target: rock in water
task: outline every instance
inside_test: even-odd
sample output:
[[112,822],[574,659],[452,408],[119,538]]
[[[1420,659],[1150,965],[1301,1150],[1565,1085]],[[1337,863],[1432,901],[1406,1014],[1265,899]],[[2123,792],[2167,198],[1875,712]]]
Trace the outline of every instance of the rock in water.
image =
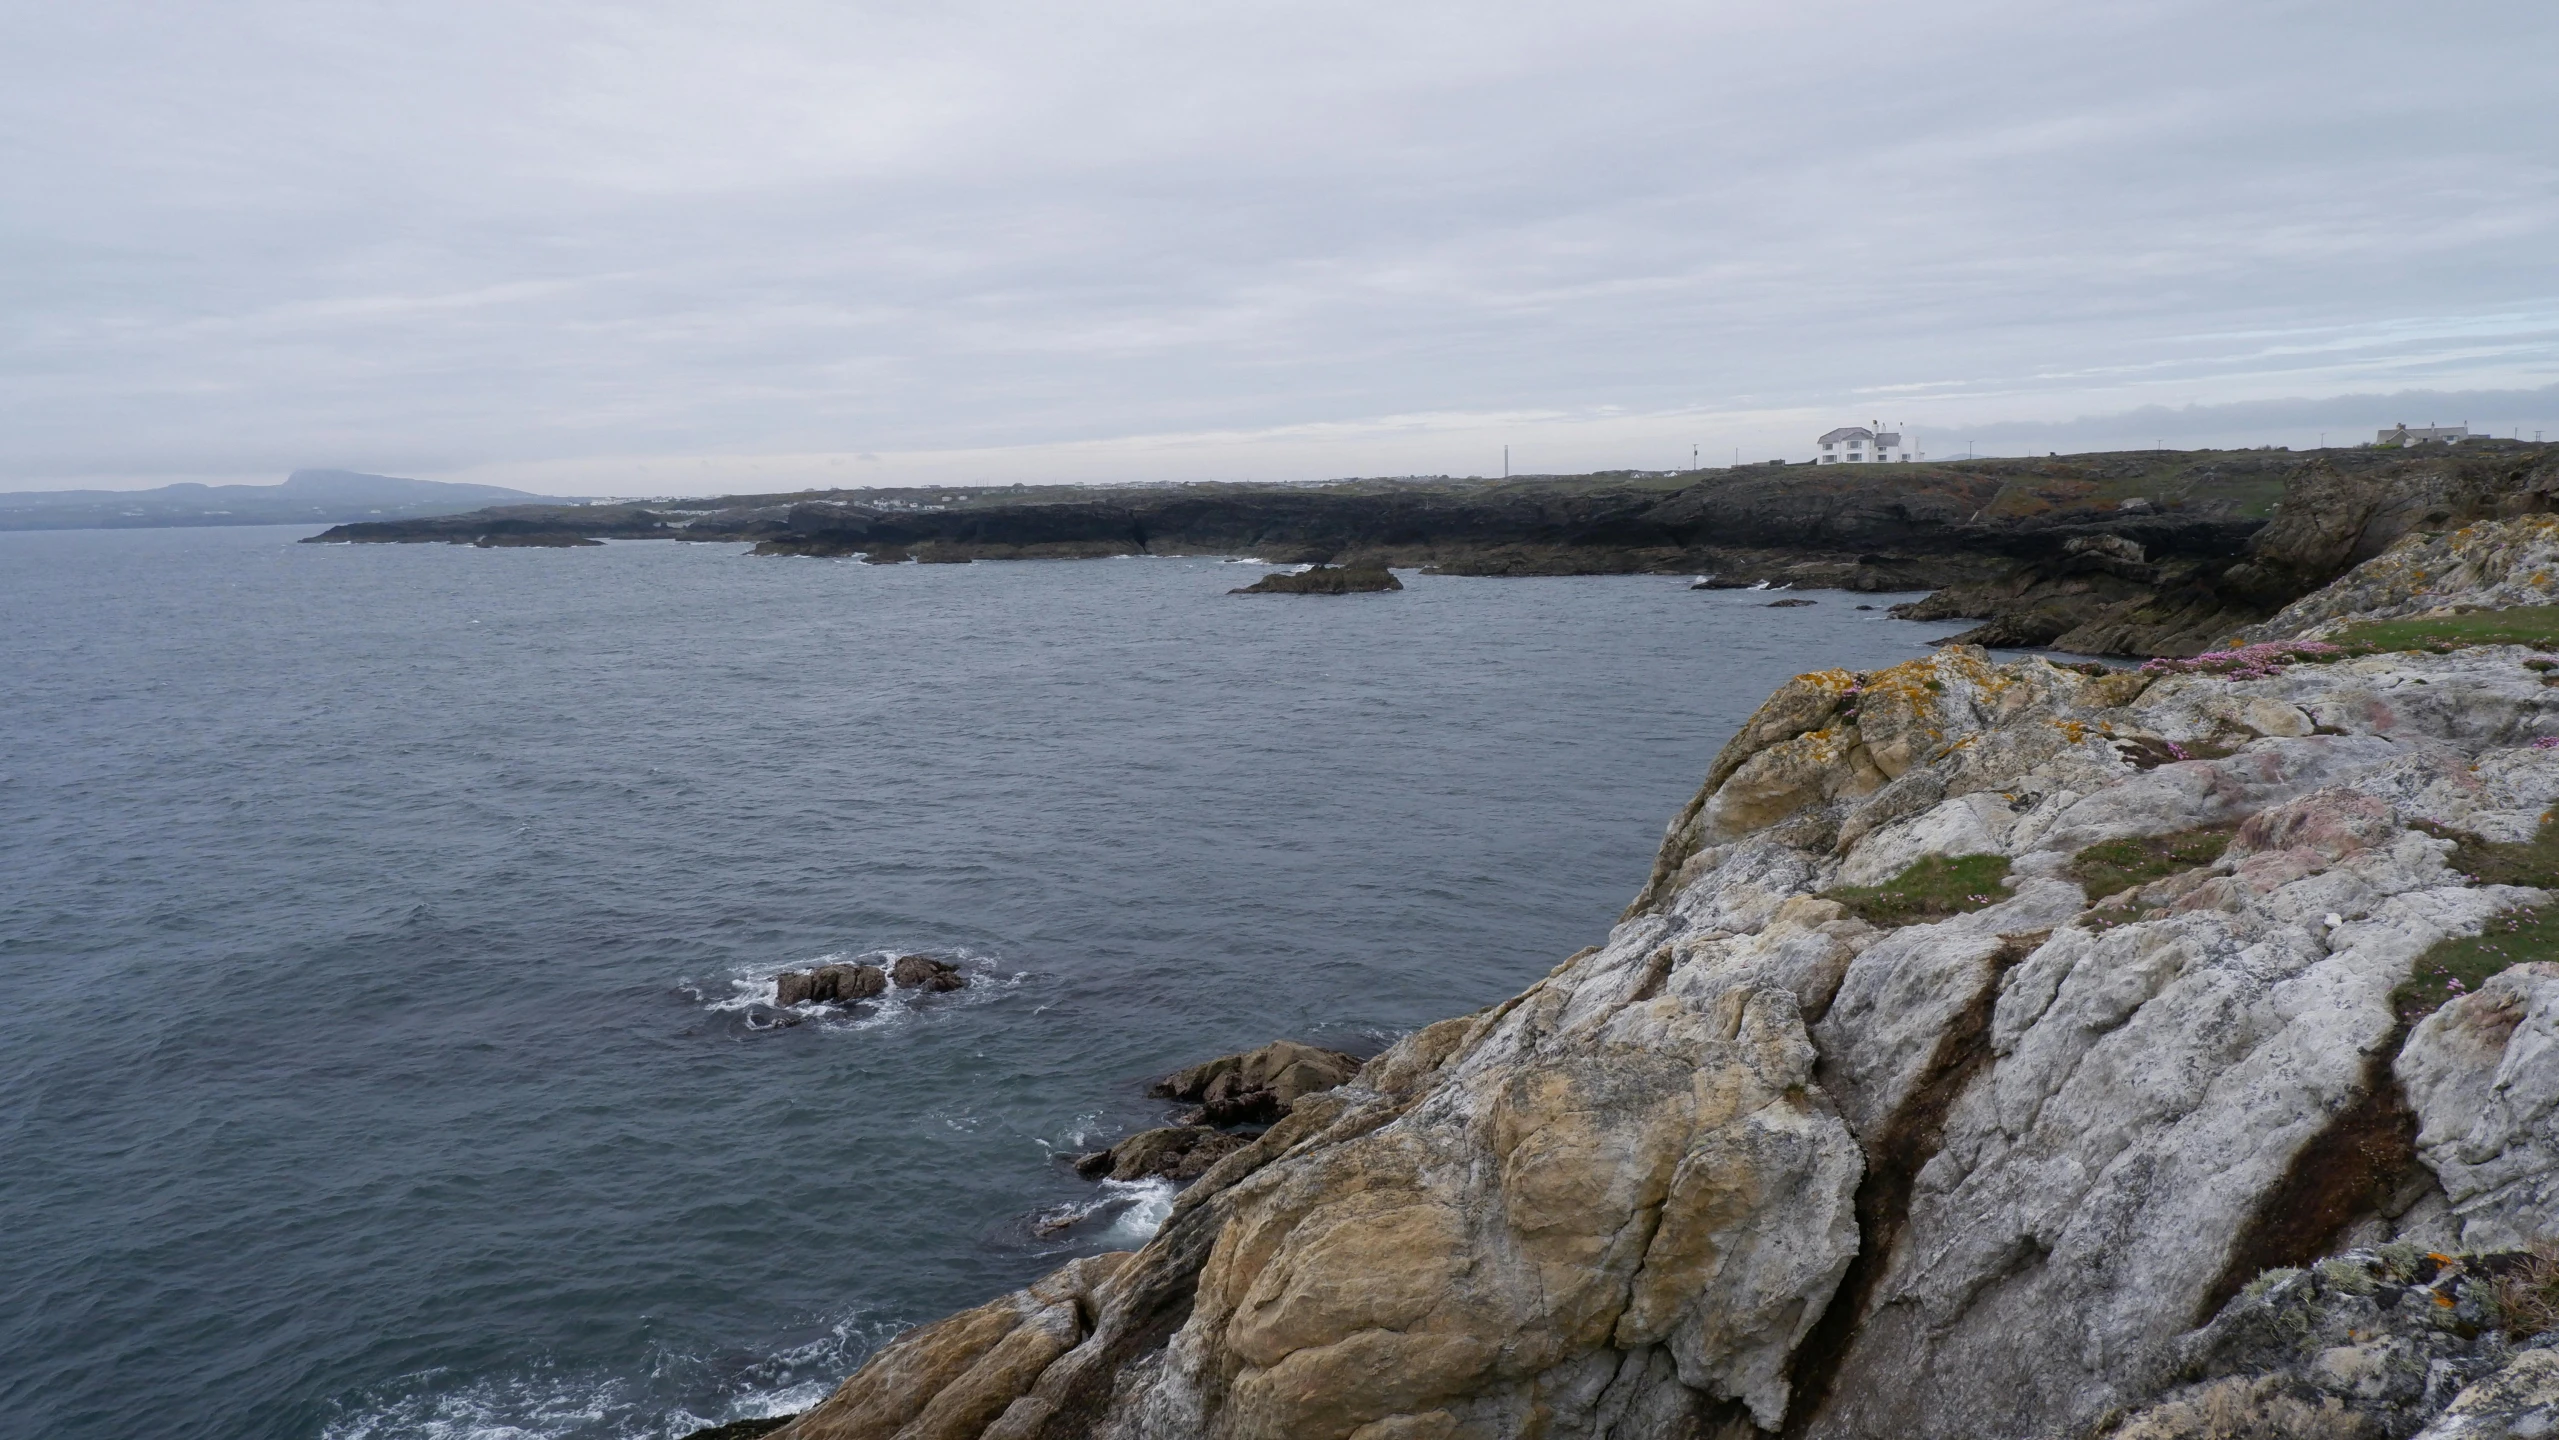
[[967,983],[965,975],[953,964],[922,955],[907,955],[896,958],[891,974],[900,989],[920,989],[934,993],[953,991],[964,987]]
[[865,964],[828,964],[807,972],[785,972],[777,976],[777,1005],[786,1008],[803,1002],[848,1004],[878,996],[886,990],[887,976],[879,966]]
[[1253,585],[1230,590],[1230,594],[1340,594],[1402,590],[1400,582],[1387,568],[1372,566],[1330,567],[1318,564],[1304,571],[1292,573],[1278,572],[1267,575]]
[[1766,603],[1762,608],[1798,608],[1816,605],[1817,601],[1801,598],[1788,598]]
[[1247,1146],[1253,1138],[1199,1125],[1180,1125],[1144,1131],[1121,1142],[1107,1150],[1077,1157],[1073,1163],[1077,1173],[1087,1179],[1133,1180],[1155,1178],[1186,1182],[1198,1178],[1223,1157]]
[[1281,1040],[1257,1050],[1223,1057],[1167,1076],[1150,1087],[1149,1094],[1161,1098],[1198,1102],[1201,1109],[1186,1117],[1187,1123],[1217,1125],[1271,1123],[1303,1096],[1342,1084],[1358,1072],[1362,1062],[1348,1054]]

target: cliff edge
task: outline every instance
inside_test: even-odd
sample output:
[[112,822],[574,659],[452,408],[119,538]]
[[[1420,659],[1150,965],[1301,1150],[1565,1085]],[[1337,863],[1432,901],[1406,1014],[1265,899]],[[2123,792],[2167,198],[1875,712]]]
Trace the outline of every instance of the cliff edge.
[[[1803,674],[1773,695],[1721,752],[1613,933],[1510,1001],[1419,1030],[1207,1171],[1142,1250],[1080,1259],[1029,1288],[894,1340],[780,1440],[1493,1440],[1514,1437],[2039,1437],[2533,1435],[2558,1426],[2559,965],[2533,961],[2541,881],[2559,882],[2542,828],[2559,790],[2559,666],[2528,644],[2347,649],[2296,640],[2120,673],[1954,647],[1883,671]],[[2332,593],[2392,594],[2420,554],[2471,566],[2434,609],[2507,581],[2559,523],[2536,517],[2402,539]],[[2315,597],[2290,613],[2303,624],[2340,618]]]

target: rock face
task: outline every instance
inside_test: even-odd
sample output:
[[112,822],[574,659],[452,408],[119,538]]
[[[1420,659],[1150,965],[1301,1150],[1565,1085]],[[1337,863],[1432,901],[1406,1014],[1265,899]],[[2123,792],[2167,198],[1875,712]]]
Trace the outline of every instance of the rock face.
[[2470,1249],[2516,1248],[2559,1240],[2559,963],[2520,964],[2437,1010],[2417,1026],[2395,1064],[2417,1122],[2417,1152],[2441,1182],[2459,1244]]
[[[2533,1258],[2514,1253],[2455,1260],[2426,1254],[2413,1244],[2351,1250],[2306,1268],[2270,1271],[2170,1350],[2165,1396],[2103,1431],[2106,1440],[2218,1440],[2235,1434],[2401,1440],[2416,1433],[2508,1436],[2513,1430],[2478,1428],[2492,1413],[2507,1424],[2559,1396],[2548,1367],[2559,1351],[2530,1347],[2559,1342],[2559,1335],[2513,1336],[2499,1326],[2498,1289]],[[2552,1410],[2546,1425],[2559,1434],[2559,1409]]]
[[2291,604],[2267,622],[2240,632],[2240,639],[2317,638],[2331,634],[2353,621],[2403,618],[2461,607],[2496,609],[2559,604],[2559,516],[2538,514],[2512,520],[2483,522],[2457,531],[2417,533],[2401,540],[2339,582]]
[[[1215,1160],[1147,1246],[1097,1277],[1079,1268],[892,1344],[786,1436],[967,1434],[1004,1440],[1564,1440],[1787,1436],[1919,1440],[2130,1434],[2392,1435],[2414,1426],[2526,1425],[2551,1383],[2521,1335],[2390,1350],[2342,1299],[2299,1310],[2307,1333],[2336,1331],[2314,1375],[2267,1371],[2231,1320],[2281,1285],[2257,1276],[2304,1266],[2343,1296],[2430,1246],[2513,1246],[2552,1235],[2559,970],[2515,968],[2408,1028],[2393,996],[2431,946],[2550,896],[2456,872],[2440,828],[2507,842],[2532,837],[2559,792],[2559,696],[2514,646],[2250,668],[2098,674],[1956,646],[1880,672],[1813,672],[1782,686],[1733,737],[1667,835],[1646,887],[1608,937],[1508,1002],[1413,1033],[1340,1084],[1289,1099],[1268,1131]],[[1879,930],[1823,892],[1883,883],[1934,857],[2000,856],[2008,888],[1964,914]],[[2090,906],[2073,863],[2091,845],[2202,831],[2230,837],[2211,859]],[[1172,1078],[1187,1092],[1278,1090],[1283,1058],[1261,1051]],[[826,1429],[820,1414],[877,1416],[873,1430]],[[978,1428],[914,1428],[929,1411]]]

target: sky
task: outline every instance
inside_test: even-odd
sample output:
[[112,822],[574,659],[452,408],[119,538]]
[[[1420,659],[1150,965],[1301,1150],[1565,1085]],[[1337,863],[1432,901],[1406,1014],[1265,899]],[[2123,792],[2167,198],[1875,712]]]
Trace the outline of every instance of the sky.
[[1539,473],[1809,457],[1822,429],[1881,420],[1931,456],[2215,444],[2343,444],[2404,419],[2559,438],[2559,7],[2548,0],[2255,0],[1554,3],[677,3],[0,0],[0,490],[275,480],[306,465],[499,484],[553,494],[675,494],[820,485],[1226,480],[1453,473]]

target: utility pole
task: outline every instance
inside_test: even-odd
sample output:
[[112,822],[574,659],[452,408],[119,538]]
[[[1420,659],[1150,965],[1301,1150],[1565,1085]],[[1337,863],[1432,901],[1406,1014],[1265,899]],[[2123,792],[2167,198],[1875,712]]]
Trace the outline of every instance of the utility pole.
[[1503,448],[1503,479],[1508,480],[1510,473],[1510,448],[1506,443]]
[[1699,469],[1699,445],[1692,444],[1692,460],[1690,469],[1693,472]]

